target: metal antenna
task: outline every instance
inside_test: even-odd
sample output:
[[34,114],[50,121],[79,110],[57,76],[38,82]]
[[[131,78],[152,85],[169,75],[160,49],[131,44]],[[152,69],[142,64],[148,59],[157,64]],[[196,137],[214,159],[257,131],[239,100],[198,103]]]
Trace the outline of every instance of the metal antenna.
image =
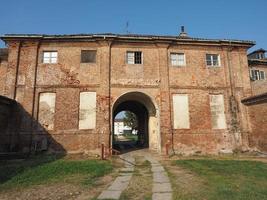
[[127,21],[126,24],[126,33],[129,34],[130,33],[128,29],[129,27],[129,21]]

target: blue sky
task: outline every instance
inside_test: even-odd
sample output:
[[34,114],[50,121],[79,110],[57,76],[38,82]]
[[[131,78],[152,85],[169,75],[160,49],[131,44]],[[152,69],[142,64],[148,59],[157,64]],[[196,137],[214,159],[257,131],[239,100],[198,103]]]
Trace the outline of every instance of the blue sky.
[[[126,23],[129,22],[128,31],[131,33],[169,35],[177,35],[180,30],[180,26],[184,25],[189,35],[193,37],[200,37],[213,39],[236,39],[253,40],[257,42],[257,46],[252,49],[263,48],[267,49],[267,0],[250,1],[246,0],[193,0],[189,1],[175,0],[75,0],[2,0],[0,6],[0,34],[13,33],[65,34],[86,33],[101,33],[105,32],[118,33],[126,33]],[[0,46],[5,45],[1,42]]]

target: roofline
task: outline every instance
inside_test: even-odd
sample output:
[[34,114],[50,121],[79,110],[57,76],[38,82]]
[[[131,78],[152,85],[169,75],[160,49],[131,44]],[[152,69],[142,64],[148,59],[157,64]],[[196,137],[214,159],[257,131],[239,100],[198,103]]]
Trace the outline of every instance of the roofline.
[[265,54],[266,50],[262,48],[255,50],[248,54],[248,56],[249,56],[255,53],[260,52],[264,52]]
[[250,105],[260,104],[263,103],[267,103],[267,92],[257,95],[245,98],[240,101],[245,105],[249,106]]
[[267,66],[267,59],[248,59],[249,66],[254,65],[260,65]]
[[115,39],[132,40],[153,41],[157,40],[161,41],[178,42],[191,42],[212,43],[216,43],[220,44],[224,43],[232,45],[243,45],[251,47],[255,45],[255,41],[244,40],[240,40],[218,39],[209,39],[201,38],[181,37],[177,36],[157,35],[153,35],[131,34],[119,34],[106,33],[102,34],[84,34],[62,35],[57,35],[35,34],[6,34],[0,37],[3,41],[14,40],[39,39],[37,40],[55,40],[86,39]]

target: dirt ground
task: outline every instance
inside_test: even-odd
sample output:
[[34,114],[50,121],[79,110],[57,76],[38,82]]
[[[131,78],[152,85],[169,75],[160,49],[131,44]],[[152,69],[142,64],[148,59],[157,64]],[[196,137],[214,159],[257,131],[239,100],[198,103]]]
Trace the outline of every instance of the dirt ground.
[[86,200],[91,199],[98,195],[114,178],[112,175],[108,175],[99,179],[95,182],[93,186],[89,186],[70,183],[66,182],[50,184],[51,185],[43,185],[33,186],[29,188],[15,188],[11,190],[5,191],[0,192],[0,199],[3,200],[75,200]]

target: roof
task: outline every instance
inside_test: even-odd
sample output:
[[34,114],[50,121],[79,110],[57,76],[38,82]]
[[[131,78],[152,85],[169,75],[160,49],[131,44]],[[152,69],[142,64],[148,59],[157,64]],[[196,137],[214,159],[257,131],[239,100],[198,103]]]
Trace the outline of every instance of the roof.
[[262,48],[258,49],[248,54],[248,56],[249,56],[256,53],[262,53],[260,52],[265,53],[266,51],[266,50]]
[[253,66],[257,65],[266,66],[267,68],[267,59],[248,59],[248,63],[250,67],[251,66],[253,65]]
[[264,93],[257,95],[242,99],[241,102],[246,105],[254,105],[256,104],[267,103],[267,92],[265,93]]
[[135,34],[123,34],[103,33],[99,33],[97,34],[80,34],[58,35],[36,34],[6,34],[0,37],[2,40],[6,41],[14,39],[19,39],[23,40],[28,39],[54,40],[68,40],[73,39],[71,40],[98,39],[118,39],[127,40],[150,41],[167,41],[172,42],[177,41],[186,42],[190,42],[213,43],[224,43],[234,45],[245,45],[250,47],[256,44],[255,43],[254,41],[244,40],[240,40],[218,39],[197,38],[191,37],[176,36],[162,35],[157,35]]

